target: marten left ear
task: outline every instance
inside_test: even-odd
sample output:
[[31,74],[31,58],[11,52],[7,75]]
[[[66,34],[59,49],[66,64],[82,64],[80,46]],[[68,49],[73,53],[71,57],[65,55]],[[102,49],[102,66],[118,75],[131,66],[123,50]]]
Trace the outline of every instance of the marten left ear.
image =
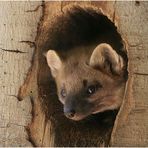
[[103,43],[101,44],[99,44],[94,50],[90,58],[90,63],[89,61],[90,66],[94,67],[95,68],[99,68],[107,72],[112,72],[114,74],[120,74],[123,68],[123,60],[121,56],[117,54],[115,50],[113,50],[113,49],[109,44]]
[[52,76],[55,77],[56,77],[59,72],[59,71],[62,66],[62,62],[58,54],[53,50],[47,50],[49,51],[45,54],[44,54],[46,57],[48,66],[50,67]]

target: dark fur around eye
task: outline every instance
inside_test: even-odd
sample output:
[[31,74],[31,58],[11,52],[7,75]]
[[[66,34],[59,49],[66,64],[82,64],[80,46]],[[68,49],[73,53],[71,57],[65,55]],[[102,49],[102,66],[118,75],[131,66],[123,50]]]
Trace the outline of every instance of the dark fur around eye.
[[83,82],[83,86],[86,87],[88,82],[86,82],[88,81],[84,79]]
[[89,95],[91,95],[95,93],[98,89],[102,88],[102,85],[100,83],[96,83],[98,84],[91,85],[87,87],[86,93]]
[[87,94],[90,95],[94,93],[95,93],[96,89],[94,85],[92,85],[88,87],[87,90]]
[[104,87],[99,83],[96,84],[97,89]]

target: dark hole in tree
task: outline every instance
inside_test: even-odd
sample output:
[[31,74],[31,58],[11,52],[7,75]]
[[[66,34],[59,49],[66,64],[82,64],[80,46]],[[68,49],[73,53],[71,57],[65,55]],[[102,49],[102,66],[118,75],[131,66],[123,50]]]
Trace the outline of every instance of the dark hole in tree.
[[[73,47],[83,45],[87,45],[97,41],[99,44],[104,42],[110,44],[117,52],[117,53],[121,55],[127,63],[127,58],[126,51],[124,48],[123,41],[120,35],[117,31],[116,26],[104,15],[100,12],[96,12],[96,11],[90,8],[86,8],[84,9],[78,6],[74,6],[76,7],[72,7],[70,11],[68,11],[60,16],[58,16],[54,23],[50,25],[48,29],[43,31],[43,32],[39,38],[45,41],[37,48],[41,49],[39,55],[39,63],[38,80],[39,94],[41,97],[42,107],[46,114],[46,118],[51,121],[54,127],[55,135],[55,140],[56,146],[97,146],[104,142],[104,138],[106,142],[105,145],[107,146],[116,115],[118,111],[109,111],[102,113],[90,116],[84,120],[77,122],[66,118],[63,113],[63,105],[59,101],[56,92],[56,87],[55,82],[51,75],[50,71],[47,65],[46,60],[42,55],[42,53],[50,49],[55,49],[62,57],[62,52],[66,52]],[[125,76],[127,80],[127,71],[125,71]],[[43,35],[46,34],[46,37]]]

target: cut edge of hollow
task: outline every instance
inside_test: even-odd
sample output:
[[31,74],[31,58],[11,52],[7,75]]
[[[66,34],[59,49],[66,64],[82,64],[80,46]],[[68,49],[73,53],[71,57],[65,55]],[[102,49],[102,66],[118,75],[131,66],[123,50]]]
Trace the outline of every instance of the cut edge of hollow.
[[[110,146],[116,146],[115,143],[115,139],[117,138],[118,130],[119,129],[123,127],[126,123],[128,116],[133,108],[134,108],[134,101],[132,93],[132,90],[133,78],[131,70],[132,68],[130,61],[128,60],[127,67],[128,75],[128,79],[126,83],[125,90],[123,98],[122,104],[116,117],[111,135],[110,142]],[[128,51],[129,47],[128,49],[128,44],[125,39],[124,41],[126,46],[127,54],[129,60],[129,56],[130,56]]]

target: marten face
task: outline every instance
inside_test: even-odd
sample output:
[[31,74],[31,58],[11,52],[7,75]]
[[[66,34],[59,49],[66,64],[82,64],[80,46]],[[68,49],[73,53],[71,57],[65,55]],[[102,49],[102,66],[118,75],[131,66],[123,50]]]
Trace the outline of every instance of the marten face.
[[121,104],[122,99],[123,95],[124,85],[117,80],[112,78],[111,77],[96,69],[95,69],[84,63],[81,63],[76,66],[70,65],[73,67],[71,71],[67,70],[69,69],[68,65],[65,65],[57,77],[56,81],[58,92],[59,100],[63,103],[64,107],[64,114],[69,118],[75,120],[80,120],[91,114],[93,114],[109,110],[117,109]]
[[[125,82],[123,80],[121,72],[123,67],[123,62],[121,58],[108,44],[101,44],[96,47],[91,56],[88,63],[85,58],[78,58],[74,60],[70,57],[66,62],[62,62],[55,52],[50,50],[47,54],[47,62],[51,69],[52,74],[55,79],[57,86],[59,100],[61,101],[64,106],[63,109],[65,116],[73,120],[80,120],[92,114],[94,114],[108,110],[113,110],[119,108],[121,104],[124,91]],[[102,57],[101,61],[97,59]]]

